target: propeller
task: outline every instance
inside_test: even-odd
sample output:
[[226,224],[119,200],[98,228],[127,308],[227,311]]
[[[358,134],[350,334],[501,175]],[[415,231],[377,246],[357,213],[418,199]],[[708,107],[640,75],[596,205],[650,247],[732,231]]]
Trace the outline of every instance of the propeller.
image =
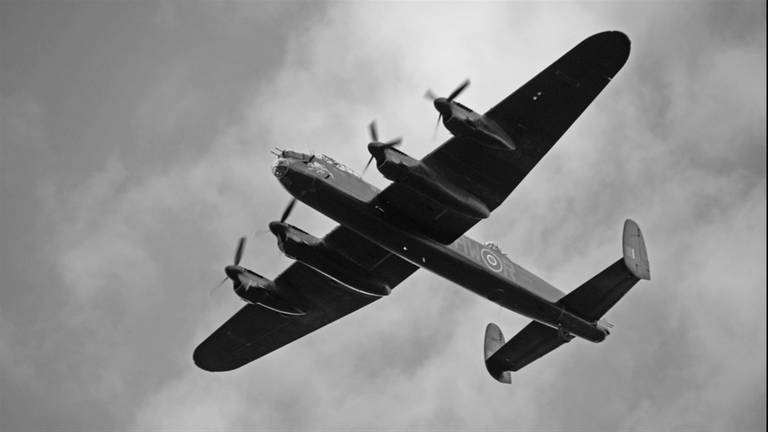
[[241,260],[245,245],[246,241],[246,237],[241,237],[239,240],[234,259],[234,265],[238,265]]
[[470,79],[465,79],[460,85],[451,92],[447,98],[443,98],[439,97],[430,89],[427,90],[424,96],[427,99],[432,101],[439,113],[439,114],[435,128],[435,135],[438,128],[444,112],[449,109],[448,103],[452,102],[457,97],[470,85]]
[[[396,147],[402,143],[402,137],[395,138],[386,142],[380,142],[378,137],[377,128],[375,120],[369,124],[369,130],[371,141],[369,144],[369,148],[372,146],[379,148],[382,150],[389,148]],[[374,155],[371,155],[363,170],[363,174],[365,173],[374,159]]]
[[215,291],[219,288],[228,280],[229,280],[229,277],[225,277],[225,278],[221,280],[218,284],[211,288],[209,292],[209,297],[212,297]]
[[[280,219],[280,222],[283,223],[285,222],[292,212],[295,205],[297,201],[296,198],[292,198],[284,210]],[[253,239],[255,239],[262,235],[269,233],[272,231],[268,228],[260,229],[255,231],[253,235]]]
[[282,224],[286,221],[288,217],[291,213],[297,201],[295,197],[289,201],[289,202],[282,214],[280,221]]
[[[246,237],[241,237],[238,242],[235,253],[234,258],[234,265],[239,265],[240,261],[241,261],[245,246],[246,242]],[[208,296],[212,296],[215,290],[222,286],[229,279],[229,275],[224,278],[218,284],[211,289]]]

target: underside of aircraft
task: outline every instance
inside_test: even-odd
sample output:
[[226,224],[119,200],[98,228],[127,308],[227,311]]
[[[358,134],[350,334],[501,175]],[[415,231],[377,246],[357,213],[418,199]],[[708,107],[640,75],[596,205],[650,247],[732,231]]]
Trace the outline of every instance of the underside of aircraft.
[[[371,123],[370,161],[392,184],[379,191],[345,166],[328,157],[281,150],[271,171],[293,197],[280,220],[269,224],[270,231],[277,237],[279,250],[296,261],[272,281],[240,265],[245,243],[238,244],[234,263],[224,269],[236,292],[247,304],[197,347],[192,358],[204,371],[234,370],[388,295],[420,267],[533,320],[507,342],[497,324],[488,324],[485,334],[484,357],[487,370],[497,381],[510,383],[512,373],[576,337],[599,343],[608,336],[610,327],[602,318],[640,279],[650,279],[649,261],[641,230],[635,222],[627,218],[623,229],[621,258],[567,294],[512,261],[493,244],[482,244],[463,235],[497,208],[551,148],[623,66],[629,55],[630,41],[622,32],[608,31],[587,38],[483,115],[454,100],[470,85],[467,79],[445,98],[427,92],[439,114],[439,118],[453,136],[419,161],[398,149],[401,139],[380,142],[375,124]],[[286,222],[297,199],[340,224],[321,239]]]

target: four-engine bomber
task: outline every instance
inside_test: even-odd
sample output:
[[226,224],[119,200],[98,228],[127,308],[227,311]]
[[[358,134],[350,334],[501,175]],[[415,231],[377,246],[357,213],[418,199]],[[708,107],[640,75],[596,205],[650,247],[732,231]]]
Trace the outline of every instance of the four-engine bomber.
[[[500,328],[491,322],[485,330],[484,357],[486,369],[495,380],[510,383],[510,374],[578,336],[593,342],[601,342],[610,334],[602,317],[641,279],[651,279],[644,239],[638,225],[630,219],[625,220],[622,238],[622,256],[599,273],[566,294],[510,260],[495,244],[481,244],[463,235],[500,205],[620,70],[629,56],[630,40],[621,32],[605,32],[590,36],[484,114],[479,114],[454,100],[469,86],[467,79],[445,98],[427,92],[444,125],[454,136],[418,161],[396,148],[402,142],[400,138],[380,143],[374,122],[370,124],[369,164],[375,159],[378,170],[393,183],[380,192],[343,165],[327,157],[279,150],[272,173],[293,197],[280,220],[268,226],[277,239],[279,249],[296,262],[271,281],[239,265],[245,241],[241,238],[233,264],[224,269],[237,295],[248,303],[194,350],[195,364],[209,371],[233,370],[390,294],[395,287],[421,267],[511,310],[533,319],[507,342]],[[341,224],[321,239],[285,222],[298,199]]]

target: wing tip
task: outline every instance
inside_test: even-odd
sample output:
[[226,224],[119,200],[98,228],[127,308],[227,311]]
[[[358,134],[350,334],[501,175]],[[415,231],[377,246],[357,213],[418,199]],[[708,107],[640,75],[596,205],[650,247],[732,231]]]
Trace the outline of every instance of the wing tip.
[[628,59],[630,53],[631,43],[630,39],[625,33],[615,30],[611,30],[594,34],[583,41],[580,46],[586,48],[586,56],[591,57],[591,62],[596,63],[608,78],[613,78],[624,65]]
[[198,368],[210,372],[223,372],[232,370],[238,367],[224,361],[218,356],[212,354],[211,350],[207,349],[204,341],[194,350],[192,355],[193,361]]

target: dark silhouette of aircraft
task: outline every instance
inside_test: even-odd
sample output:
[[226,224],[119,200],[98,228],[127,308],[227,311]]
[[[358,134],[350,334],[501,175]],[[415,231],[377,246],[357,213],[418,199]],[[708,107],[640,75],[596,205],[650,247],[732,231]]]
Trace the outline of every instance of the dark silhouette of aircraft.
[[[485,363],[490,374],[500,382],[510,383],[510,371],[516,371],[575,337],[601,343],[609,333],[609,325],[600,319],[639,279],[651,279],[644,240],[637,224],[629,219],[624,224],[622,257],[568,295],[511,261],[493,243],[482,244],[462,235],[499,206],[626,63],[631,43],[624,33],[612,31],[590,36],[482,116],[454,100],[470,83],[466,80],[446,98],[427,93],[452,137],[419,161],[397,149],[401,139],[380,142],[374,122],[370,126],[369,152],[379,171],[393,183],[380,192],[343,165],[326,156],[309,155],[287,150],[280,151],[271,172],[293,196],[280,220],[269,224],[282,253],[297,261],[271,281],[239,265],[245,242],[241,238],[233,263],[224,269],[238,296],[248,303],[196,348],[193,357],[199,367],[212,372],[236,369],[387,295],[418,268],[424,268],[533,321],[507,342],[496,324],[488,324],[485,335]],[[297,199],[341,224],[321,239],[285,222]]]

